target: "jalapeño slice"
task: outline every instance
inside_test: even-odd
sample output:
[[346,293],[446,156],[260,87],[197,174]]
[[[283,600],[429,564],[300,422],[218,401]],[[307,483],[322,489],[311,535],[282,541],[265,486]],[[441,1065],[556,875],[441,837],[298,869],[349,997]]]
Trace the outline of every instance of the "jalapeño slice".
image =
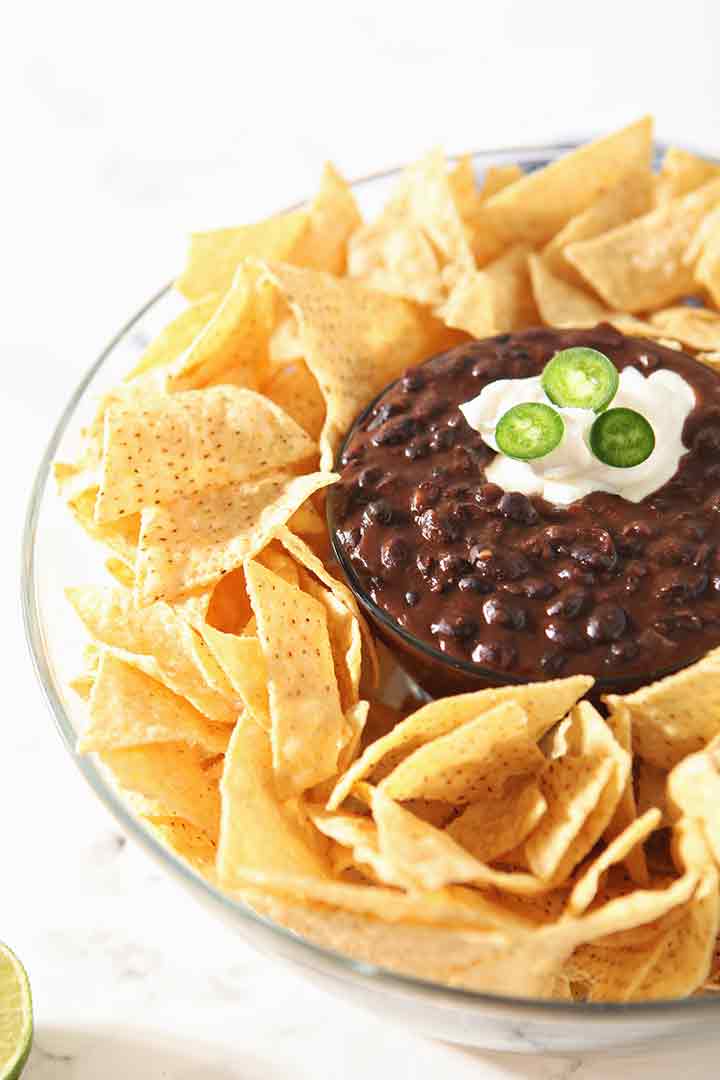
[[606,408],[617,392],[619,381],[618,371],[609,358],[595,349],[584,347],[576,347],[560,351],[546,364],[542,376],[542,386],[549,399],[558,406],[590,409],[599,412]]
[[591,449],[597,458],[605,464],[619,468],[627,468],[642,464],[652,453],[655,446],[655,432],[646,418],[634,410],[622,407],[618,407],[604,412],[597,417],[590,430],[589,440]]
[[558,412],[546,404],[529,402],[517,405],[509,409],[498,422],[495,433],[495,439],[500,450],[509,457],[521,460],[530,460],[545,456],[557,447],[563,438],[565,427],[563,419]]

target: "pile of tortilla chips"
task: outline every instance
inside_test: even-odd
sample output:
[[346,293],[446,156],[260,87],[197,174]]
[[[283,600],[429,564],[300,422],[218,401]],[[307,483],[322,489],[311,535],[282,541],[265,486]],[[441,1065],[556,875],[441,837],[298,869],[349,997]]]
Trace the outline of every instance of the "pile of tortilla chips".
[[254,224],[194,235],[178,287],[189,305],[157,338],[128,377],[101,400],[76,461],[56,464],[57,482],[80,526],[107,551],[107,580],[68,589],[69,600],[90,634],[83,669],[72,686],[87,703],[88,722],[79,749],[94,753],[156,836],[214,885],[310,940],[380,966],[460,987],[519,995],[596,1001],[665,998],[720,988],[718,949],[720,841],[720,653],[634,694],[591,704],[592,678],[577,677],[391,706],[383,695],[393,659],[381,654],[330,560],[323,505],[339,441],[361,408],[403,369],[454,343],[538,324],[584,327],[605,319],[630,332],[679,343],[713,365],[720,354],[720,166],[671,149],[657,174],[651,172],[652,124],[644,119],[525,176],[517,165],[489,170],[478,187],[468,158],[449,168],[438,150],[407,170],[377,221],[364,223],[346,182],[328,165],[316,198],[305,208]]

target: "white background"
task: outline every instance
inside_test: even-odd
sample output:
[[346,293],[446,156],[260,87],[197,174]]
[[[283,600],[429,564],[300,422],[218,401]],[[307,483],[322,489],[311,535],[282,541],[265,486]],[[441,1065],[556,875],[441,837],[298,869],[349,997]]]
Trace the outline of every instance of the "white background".
[[310,991],[298,978],[234,943],[127,842],[83,785],[55,736],[25,655],[17,605],[19,532],[27,491],[51,425],[79,376],[128,314],[178,270],[188,229],[250,220],[309,194],[327,156],[351,177],[406,160],[439,142],[449,151],[542,141],[550,137],[606,131],[653,110],[661,137],[720,152],[720,4],[715,0],[665,0],[410,2],[202,2],[16,3],[3,9],[0,47],[0,344],[2,352],[0,444],[0,936],[15,947],[29,968],[36,1001],[37,1043],[27,1075],[31,1078],[213,1080],[294,1077],[489,1077],[596,1080],[611,1076],[705,1078],[715,1073],[714,1056],[697,1047],[627,1063],[500,1058],[423,1042]]

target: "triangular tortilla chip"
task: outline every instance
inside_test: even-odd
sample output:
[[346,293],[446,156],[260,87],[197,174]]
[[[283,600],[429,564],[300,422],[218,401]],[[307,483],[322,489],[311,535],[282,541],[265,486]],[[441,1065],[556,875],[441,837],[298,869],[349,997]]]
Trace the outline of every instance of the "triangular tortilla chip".
[[125,381],[133,380],[151,370],[164,367],[176,360],[191,345],[208,323],[220,303],[220,297],[212,294],[198,300],[187,307],[158,334],[145,351],[136,365],[125,377]]
[[656,182],[655,192],[658,205],[665,204],[673,199],[686,194],[700,187],[720,174],[720,165],[706,160],[690,152],[673,146],[666,151]]
[[603,321],[611,314],[603,304],[587,292],[553,274],[543,256],[530,255],[528,262],[533,289],[534,298],[544,323],[550,326],[582,326]]
[[329,272],[340,276],[345,270],[348,238],[363,223],[354,196],[349,186],[329,161],[324,167],[318,193],[307,208],[308,227],[302,236],[294,251],[292,260],[296,265]]
[[520,845],[534,829],[546,811],[547,804],[536,782],[525,778],[511,778],[497,797],[471,804],[447,825],[447,834],[481,862],[492,862]]

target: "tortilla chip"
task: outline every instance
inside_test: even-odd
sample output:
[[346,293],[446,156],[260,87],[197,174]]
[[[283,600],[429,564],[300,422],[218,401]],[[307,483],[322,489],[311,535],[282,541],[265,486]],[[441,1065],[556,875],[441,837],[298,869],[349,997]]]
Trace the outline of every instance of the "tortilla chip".
[[208,493],[215,489],[279,471],[313,456],[314,443],[296,423],[267,399],[251,391],[227,387],[214,388],[152,399],[132,410],[113,405],[107,412],[101,483],[95,507],[95,522],[103,524],[147,507]]
[[157,838],[204,877],[214,883],[215,879],[215,863],[218,844],[190,822],[182,818],[155,816],[150,815],[145,818]]
[[494,870],[475,859],[447,833],[422,820],[388,796],[379,788],[373,791],[372,804],[373,816],[377,826],[377,839],[383,862],[377,865],[380,871],[387,865],[390,869],[390,877],[386,883],[398,883],[409,890],[434,891],[451,884],[473,883],[499,887],[525,895],[535,895],[545,887],[531,875],[510,873]]
[[701,238],[701,242],[698,261],[695,266],[694,275],[698,284],[707,289],[716,307],[720,307],[720,211],[716,210],[708,216],[698,233]]
[[497,797],[471,804],[449,823],[446,832],[459,844],[479,861],[489,863],[522,844],[538,823],[547,809],[547,804],[536,782],[525,778],[511,778]]
[[575,676],[567,679],[555,680],[525,686],[484,690],[437,700],[414,712],[385,736],[370,744],[361,757],[339,781],[328,803],[328,810],[336,809],[350,793],[356,782],[369,778],[377,783],[417,749],[475,719],[501,704],[515,701],[526,713],[529,733],[534,740],[540,739],[544,733],[561,720],[572,706],[594,683],[588,676]]
[[663,205],[700,187],[720,174],[720,165],[706,160],[692,153],[676,147],[670,147],[666,152],[657,178],[655,192],[658,205]]
[[208,323],[167,373],[167,390],[174,391],[203,388],[214,384],[231,383],[236,386],[256,390],[267,373],[268,345],[274,318],[274,300],[271,288],[259,286],[257,267],[241,263],[234,277],[231,286],[220,301]]
[[302,476],[276,474],[244,483],[214,489],[161,506],[147,508],[142,515],[141,533],[136,568],[136,594],[140,603],[147,604],[158,598],[175,599],[203,586],[211,585],[262,549],[307,498],[314,492],[337,481],[334,473],[312,473]]
[[208,686],[198,662],[198,643],[202,645],[194,630],[168,605],[159,603],[138,611],[133,605],[131,595],[123,590],[107,587],[88,586],[68,589],[66,594],[91,636],[126,662],[138,668],[179,696],[187,699],[199,712],[216,723],[234,723],[240,707]]
[[377,220],[357,230],[351,238],[348,255],[348,274],[361,280],[370,288],[425,304],[441,304],[453,282],[464,272],[475,268],[462,218],[454,199],[443,153],[436,149],[420,161],[408,167],[400,179],[395,193]]
[[190,346],[206,326],[220,303],[220,298],[213,293],[198,300],[187,307],[160,332],[144,352],[137,364],[125,377],[126,382],[135,379],[149,371],[167,366],[178,359]]
[[648,168],[652,155],[652,119],[647,117],[611,135],[582,146],[542,169],[531,172],[483,202],[473,222],[474,251],[479,265],[484,265],[514,243],[523,242],[534,246],[547,243],[568,221],[587,209],[606,191],[639,168]]
[[248,589],[258,626],[258,635],[267,666],[272,738],[273,762],[278,789],[281,794],[298,794],[334,775],[337,770],[339,754],[351,734],[342,711],[329,638],[325,610],[319,602],[256,563],[251,562],[245,567]]
[[523,171],[519,165],[513,164],[490,166],[484,173],[480,194],[483,201],[487,200],[524,176]]
[[267,273],[296,315],[303,342],[306,365],[317,380],[326,402],[327,414],[321,438],[322,468],[332,467],[336,447],[358,413],[379,391],[408,367],[432,353],[434,331],[424,315],[406,301],[369,290],[358,283],[318,272],[298,269],[287,265],[276,264],[267,266]]
[[[639,808],[636,803],[633,781],[633,773],[632,768],[628,774],[617,808],[606,830],[605,837],[606,841],[612,841],[632,825],[640,814],[651,808],[651,804]],[[610,714],[606,721],[618,745],[632,758],[632,729],[629,715],[622,709]],[[637,885],[649,885],[649,876],[643,847],[636,845],[629,849],[624,859],[624,864],[630,877]]]
[[281,803],[276,792],[269,735],[247,716],[236,725],[225,760],[225,765],[220,786],[222,811],[217,863],[218,880],[222,888],[230,889],[236,887],[238,871],[250,869],[305,874],[320,878],[329,876],[330,866],[327,855],[327,845],[309,822],[303,822],[301,809],[297,805]]
[[533,295],[527,261],[530,250],[526,245],[518,244],[480,271],[472,271],[459,278],[445,303],[436,312],[448,326],[463,330],[478,338],[527,327],[538,322],[538,314]]
[[109,769],[120,788],[141,795],[162,805],[169,815],[184,818],[207,835],[212,842],[217,839],[220,815],[219,779],[222,769],[222,758],[210,758],[200,749],[183,742],[151,744],[128,749],[106,750],[99,754],[100,760]]
[[720,349],[720,313],[708,309],[677,306],[658,312],[651,317],[651,322],[669,336],[694,349],[712,351]]
[[585,281],[572,264],[565,258],[564,249],[572,243],[591,239],[649,212],[653,207],[654,176],[648,164],[639,166],[608,191],[604,192],[591,206],[568,222],[550,241],[543,250],[542,255],[545,265],[552,274],[584,290],[586,286]]
[[316,379],[302,359],[297,359],[291,364],[276,370],[262,387],[263,394],[287,413],[314,440],[319,440],[325,420],[325,402]]
[[459,215],[465,221],[471,219],[481,200],[481,196],[476,184],[473,163],[471,154],[460,157],[454,167],[448,174],[448,182],[453,200]]
[[693,234],[706,214],[720,201],[720,178],[627,224],[592,239],[568,245],[565,252],[567,258],[601,297],[613,308],[631,313],[659,308],[694,289],[693,269],[685,263],[685,255]]
[[210,294],[222,295],[230,288],[239,263],[249,257],[284,261],[290,259],[308,228],[308,214],[302,209],[270,218],[255,224],[196,233],[191,236],[186,268],[176,283],[176,288],[190,301],[199,300]]
[[[294,251],[292,260],[296,265],[341,275],[345,270],[348,240],[351,234],[362,225],[362,219],[354,196],[347,183],[330,162],[325,164],[318,193],[307,209],[308,227],[300,239]],[[283,255],[271,257],[283,259]]]
[[609,695],[604,699],[613,713],[620,708],[627,709],[632,723],[634,751],[640,756],[661,769],[669,770],[685,757],[705,747],[720,731],[720,650],[713,650],[701,661],[682,671],[625,696]]
[[667,778],[667,788],[670,804],[674,811],[687,816],[701,823],[705,839],[716,862],[720,867],[720,738],[716,738],[701,752],[690,755],[674,767]]
[[543,257],[530,254],[528,262],[535,302],[544,323],[551,326],[582,326],[604,321],[609,315],[608,309],[599,301],[587,292],[554,275]]
[[228,678],[232,686],[258,724],[269,731],[270,727],[270,716],[267,686],[268,673],[264,655],[258,638],[254,636],[239,636],[222,632],[210,626],[204,626],[202,633],[205,641]]
[[438,799],[458,805],[467,805],[485,798],[498,797],[509,777],[537,775],[543,767],[545,760],[530,732],[525,711],[515,701],[506,701],[453,731],[417,749],[381,781],[380,787],[386,795],[399,800],[415,798]]
[[658,768],[642,758],[638,758],[635,763],[635,786],[637,794],[638,812],[642,813],[649,808],[656,807],[662,812],[662,825],[669,825],[671,820],[668,812],[667,797],[667,788],[668,774],[666,770]]
[[227,725],[210,722],[185,699],[174,694],[163,685],[137,669],[107,653],[102,653],[89,704],[90,722],[79,741],[78,749],[80,753],[126,748],[152,743],[185,742],[204,751],[207,756],[225,752],[229,737]]
[[614,865],[627,860],[631,852],[639,847],[641,849],[644,841],[654,830],[660,827],[662,816],[658,809],[651,809],[627,826],[627,828],[613,839],[604,850],[583,872],[582,876],[574,886],[568,902],[568,910],[571,914],[580,915],[589,907],[597,895],[603,875]]
[[76,520],[90,537],[109,548],[124,563],[129,567],[133,566],[135,561],[140,528],[140,514],[132,514],[106,524],[97,524],[94,517],[98,491],[97,486],[92,486],[71,497],[68,501],[68,506]]

